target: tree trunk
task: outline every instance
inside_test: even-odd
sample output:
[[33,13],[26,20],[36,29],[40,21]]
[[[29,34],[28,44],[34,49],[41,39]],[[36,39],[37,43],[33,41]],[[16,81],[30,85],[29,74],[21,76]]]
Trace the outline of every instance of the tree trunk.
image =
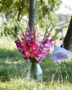
[[35,0],[30,0],[29,3],[29,25],[31,33],[32,35],[33,30],[33,26],[35,19]]
[[72,52],[72,19],[71,17],[70,23],[66,36],[64,40],[64,48]]

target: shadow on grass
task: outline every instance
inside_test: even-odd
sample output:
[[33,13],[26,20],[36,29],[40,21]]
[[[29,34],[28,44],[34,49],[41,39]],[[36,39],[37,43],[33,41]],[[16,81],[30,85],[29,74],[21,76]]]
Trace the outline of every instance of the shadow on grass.
[[55,82],[59,81],[60,82],[64,82],[68,81],[68,82],[72,83],[72,77],[71,79],[72,75],[72,60],[69,62],[64,62],[60,64],[56,63],[52,63],[54,62],[49,60],[45,60],[41,63],[43,64],[41,65],[44,73],[43,77],[43,81],[46,82]]
[[2,82],[7,81],[11,80],[9,79],[11,78],[15,79],[20,78],[24,78],[26,75],[27,69],[26,66],[28,65],[26,65],[24,60],[21,60],[21,62],[19,61],[13,61],[9,62],[9,60],[7,63],[7,59],[5,62],[3,59],[3,62],[0,58],[0,79]]
[[[17,51],[19,50],[15,49],[12,51],[4,49],[0,49],[0,80],[4,82],[5,81],[9,81],[11,77],[12,78],[14,79],[15,78],[26,78],[27,69],[27,65],[25,61],[22,57],[22,55]],[[61,82],[65,82],[67,81],[72,83],[72,60],[69,62],[65,62],[59,65],[60,64],[54,63],[52,63],[54,62],[49,60],[49,55],[47,56],[46,57],[42,62],[41,65],[43,72],[43,82],[54,82],[58,81]]]
[[13,58],[11,57],[15,58],[13,57],[18,57],[18,59],[22,57],[22,56],[17,49],[10,50],[6,49],[0,49],[0,58],[10,58],[8,57]]
[[27,65],[26,65],[25,61],[22,57],[22,56],[18,51],[17,49],[11,50],[13,51],[5,49],[0,49],[0,79],[2,82],[7,81],[9,81],[11,77],[12,78],[20,78],[18,77],[24,78],[26,76],[25,73],[27,69],[26,68]]

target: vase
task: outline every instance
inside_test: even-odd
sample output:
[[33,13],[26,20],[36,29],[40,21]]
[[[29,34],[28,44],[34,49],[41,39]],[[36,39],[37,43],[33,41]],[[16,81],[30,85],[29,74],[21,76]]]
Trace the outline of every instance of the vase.
[[31,60],[30,58],[30,62],[28,64],[28,70],[27,75],[27,79],[29,80],[33,79],[32,80],[42,81],[42,77],[43,73],[40,65],[39,62],[32,58]]

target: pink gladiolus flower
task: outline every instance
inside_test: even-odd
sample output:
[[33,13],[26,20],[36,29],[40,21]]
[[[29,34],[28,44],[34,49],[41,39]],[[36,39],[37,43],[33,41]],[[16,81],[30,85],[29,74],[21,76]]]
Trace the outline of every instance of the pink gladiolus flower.
[[54,41],[54,39],[48,39],[49,36],[47,36],[46,35],[45,40],[41,41],[40,38],[40,34],[38,30],[38,27],[35,27],[35,32],[31,34],[33,35],[31,37],[30,32],[30,28],[28,27],[27,26],[26,31],[24,37],[22,33],[20,35],[21,41],[16,40],[15,42],[17,47],[20,53],[21,52],[23,55],[25,60],[28,61],[29,58],[35,58],[38,62],[39,60],[39,64],[43,58],[44,59],[48,52],[50,52],[50,50],[53,45],[52,41]]

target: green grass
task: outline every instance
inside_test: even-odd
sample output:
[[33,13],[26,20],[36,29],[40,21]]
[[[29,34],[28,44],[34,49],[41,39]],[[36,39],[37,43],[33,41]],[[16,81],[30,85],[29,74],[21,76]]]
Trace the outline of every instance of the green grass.
[[52,63],[54,62],[49,60],[49,55],[47,55],[45,59],[42,61],[41,66],[41,67],[43,71],[43,78],[42,82],[31,81],[27,81],[26,78],[27,68],[28,66],[22,57],[22,56],[18,51],[15,45],[14,40],[9,37],[1,37],[0,40],[0,90],[62,90],[60,89],[65,90],[72,90],[72,60],[69,61],[71,62],[64,62],[61,64],[60,65],[56,63]]

